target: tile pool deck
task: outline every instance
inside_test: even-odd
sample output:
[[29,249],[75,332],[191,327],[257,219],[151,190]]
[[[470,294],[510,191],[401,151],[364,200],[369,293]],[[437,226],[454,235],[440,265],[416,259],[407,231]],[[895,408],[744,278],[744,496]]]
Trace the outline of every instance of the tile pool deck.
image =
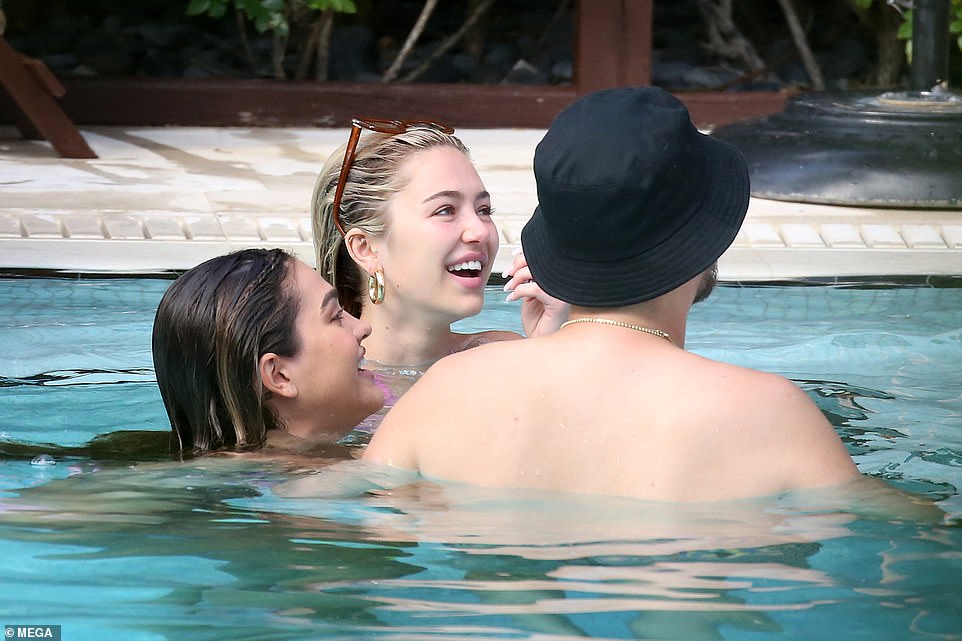
[[[327,155],[347,139],[347,129],[235,128],[84,128],[81,133],[100,158],[88,160],[62,159],[43,141],[23,141],[13,127],[0,127],[0,270],[149,273],[186,269],[209,257],[248,246],[286,247],[313,264],[308,208],[314,179]],[[912,211],[823,206],[753,199],[743,229],[719,264],[723,280],[752,281],[832,277],[962,275],[962,210]],[[502,245],[494,272],[501,272],[537,200],[530,161],[543,130],[459,130],[494,201]]]

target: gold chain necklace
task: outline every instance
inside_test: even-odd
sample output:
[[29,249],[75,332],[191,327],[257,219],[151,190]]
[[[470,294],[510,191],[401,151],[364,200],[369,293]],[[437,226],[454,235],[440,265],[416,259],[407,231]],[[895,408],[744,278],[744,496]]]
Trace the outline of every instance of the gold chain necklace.
[[649,334],[662,338],[673,344],[673,342],[669,334],[665,331],[627,323],[619,321],[602,318],[590,317],[583,317],[563,322],[559,330],[569,325],[579,323],[591,322],[622,327]]

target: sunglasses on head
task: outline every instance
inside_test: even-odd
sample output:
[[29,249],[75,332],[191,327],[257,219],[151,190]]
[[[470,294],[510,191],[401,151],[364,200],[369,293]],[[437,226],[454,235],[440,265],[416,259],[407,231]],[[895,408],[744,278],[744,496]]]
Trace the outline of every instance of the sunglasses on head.
[[353,118],[352,127],[338,179],[335,191],[332,214],[334,224],[343,237],[346,233],[341,221],[340,206],[350,169],[355,159],[357,146],[362,129],[380,133],[395,135],[405,132],[413,128],[432,128],[446,134],[454,134],[454,129],[446,125],[426,120],[388,120],[364,118]]

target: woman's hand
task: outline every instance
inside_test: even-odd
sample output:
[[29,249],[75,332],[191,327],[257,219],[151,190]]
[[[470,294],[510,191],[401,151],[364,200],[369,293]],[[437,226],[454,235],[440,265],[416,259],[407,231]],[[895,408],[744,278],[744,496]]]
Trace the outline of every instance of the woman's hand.
[[545,293],[532,278],[523,252],[519,248],[514,253],[511,266],[503,272],[502,276],[509,279],[504,286],[504,291],[509,292],[506,301],[522,300],[522,325],[527,338],[549,334],[558,330],[563,322],[567,320],[569,312],[569,305]]

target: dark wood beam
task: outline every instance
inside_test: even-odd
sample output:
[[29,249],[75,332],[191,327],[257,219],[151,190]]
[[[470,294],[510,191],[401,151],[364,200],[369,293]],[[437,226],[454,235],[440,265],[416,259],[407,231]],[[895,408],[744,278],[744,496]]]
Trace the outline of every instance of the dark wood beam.
[[201,80],[122,78],[112,79],[76,78],[64,80],[69,92],[64,100],[65,107],[77,122],[100,125],[268,126],[349,126],[351,117],[362,116],[407,119],[433,119],[459,127],[543,127],[575,97],[571,87],[444,84],[321,83],[266,80]]
[[[547,128],[556,114],[579,96],[573,87],[536,86],[319,83],[302,83],[267,80],[199,80],[124,78],[64,78],[67,93],[60,101],[75,123],[94,126],[222,126],[326,127],[347,126],[352,117],[432,118],[462,128]],[[740,120],[772,114],[783,109],[788,92],[678,92],[678,96],[688,107],[698,127],[719,126]],[[0,104],[0,122],[15,123],[16,113]]]
[[739,121],[767,116],[783,111],[787,100],[794,93],[785,91],[773,92],[674,92],[676,96],[684,102],[690,113],[693,124],[703,129],[710,129]]
[[597,90],[614,87],[646,85],[650,84],[653,10],[653,0],[578,0],[574,69],[576,90],[582,95]]

